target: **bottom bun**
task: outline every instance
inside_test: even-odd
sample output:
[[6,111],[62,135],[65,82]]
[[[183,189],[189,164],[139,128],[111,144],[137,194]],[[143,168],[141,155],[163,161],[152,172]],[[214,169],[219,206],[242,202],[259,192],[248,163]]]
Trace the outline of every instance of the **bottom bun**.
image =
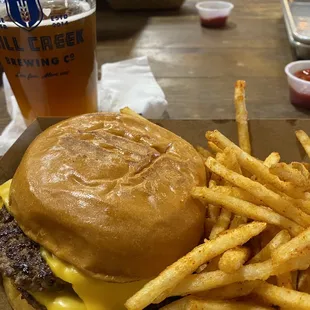
[[4,280],[3,278],[3,284],[5,292],[7,296],[9,302],[11,306],[14,310],[36,310],[31,306],[30,306],[26,300],[21,298],[21,295],[9,279],[5,278]]

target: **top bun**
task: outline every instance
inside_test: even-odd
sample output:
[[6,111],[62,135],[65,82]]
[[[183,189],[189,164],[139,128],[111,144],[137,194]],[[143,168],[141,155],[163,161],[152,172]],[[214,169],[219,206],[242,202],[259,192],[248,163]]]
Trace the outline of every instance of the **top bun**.
[[205,209],[198,200],[193,200],[190,194],[193,187],[205,184],[205,169],[202,159],[193,147],[181,138],[137,115],[127,112],[121,114],[105,113],[86,114],[63,121],[51,127],[38,136],[28,148],[17,170],[12,182],[10,196],[10,210],[25,234],[61,259],[90,274],[111,281],[130,281],[149,278],[156,275],[199,243],[203,233]]

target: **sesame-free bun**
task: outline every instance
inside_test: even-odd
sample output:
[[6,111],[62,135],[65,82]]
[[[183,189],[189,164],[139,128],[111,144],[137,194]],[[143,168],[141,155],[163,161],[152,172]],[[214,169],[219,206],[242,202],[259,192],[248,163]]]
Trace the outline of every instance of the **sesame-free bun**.
[[156,275],[199,243],[203,233],[205,208],[196,200],[192,199],[190,192],[193,187],[205,184],[205,169],[202,159],[193,147],[181,138],[169,131],[125,110],[122,114],[106,113],[87,114],[63,121],[51,127],[39,135],[28,148],[17,170],[12,182],[10,196],[10,210],[25,234],[61,259],[92,275],[114,281],[127,281],[150,278]]

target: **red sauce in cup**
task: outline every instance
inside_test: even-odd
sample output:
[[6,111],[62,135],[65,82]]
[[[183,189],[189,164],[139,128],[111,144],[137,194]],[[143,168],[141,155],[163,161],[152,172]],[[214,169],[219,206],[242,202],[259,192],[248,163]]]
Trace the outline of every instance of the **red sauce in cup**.
[[[296,91],[296,90],[291,87],[290,88],[290,95],[291,103],[296,106],[302,108],[310,109],[310,94],[301,93]],[[297,78],[310,82],[310,69],[304,69],[299,71],[294,74]]]
[[294,74],[297,78],[307,81],[310,81],[310,69],[305,69],[300,71],[299,71]]
[[201,22],[201,25],[205,27],[212,28],[218,28],[222,27],[226,25],[226,23],[228,16],[223,16],[221,17],[212,18],[208,19],[200,18]]
[[292,104],[296,106],[301,108],[310,109],[310,95],[306,94],[300,93],[296,91],[291,87],[290,88],[290,99]]

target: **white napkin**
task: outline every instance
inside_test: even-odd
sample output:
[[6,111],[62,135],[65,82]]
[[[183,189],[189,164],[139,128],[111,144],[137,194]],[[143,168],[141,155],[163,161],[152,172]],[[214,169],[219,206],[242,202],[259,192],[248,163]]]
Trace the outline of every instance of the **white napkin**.
[[[147,118],[156,119],[162,118],[167,106],[165,95],[156,81],[149,65],[147,57],[140,57],[120,62],[105,64],[101,67],[101,79],[98,83],[98,111],[118,112],[122,108],[128,106],[133,110],[141,114]],[[8,112],[12,120],[9,125],[5,128],[0,137],[0,156],[4,154],[22,133],[26,129],[26,125],[21,115],[21,113],[6,76],[3,73],[3,83]]]
[[118,112],[122,108],[127,106],[136,112],[141,114],[147,118],[158,119],[162,117],[166,109],[167,105],[164,93],[156,81],[149,65],[147,57],[141,57],[116,63],[104,64],[101,68],[101,80],[99,83],[99,110],[102,111]]

